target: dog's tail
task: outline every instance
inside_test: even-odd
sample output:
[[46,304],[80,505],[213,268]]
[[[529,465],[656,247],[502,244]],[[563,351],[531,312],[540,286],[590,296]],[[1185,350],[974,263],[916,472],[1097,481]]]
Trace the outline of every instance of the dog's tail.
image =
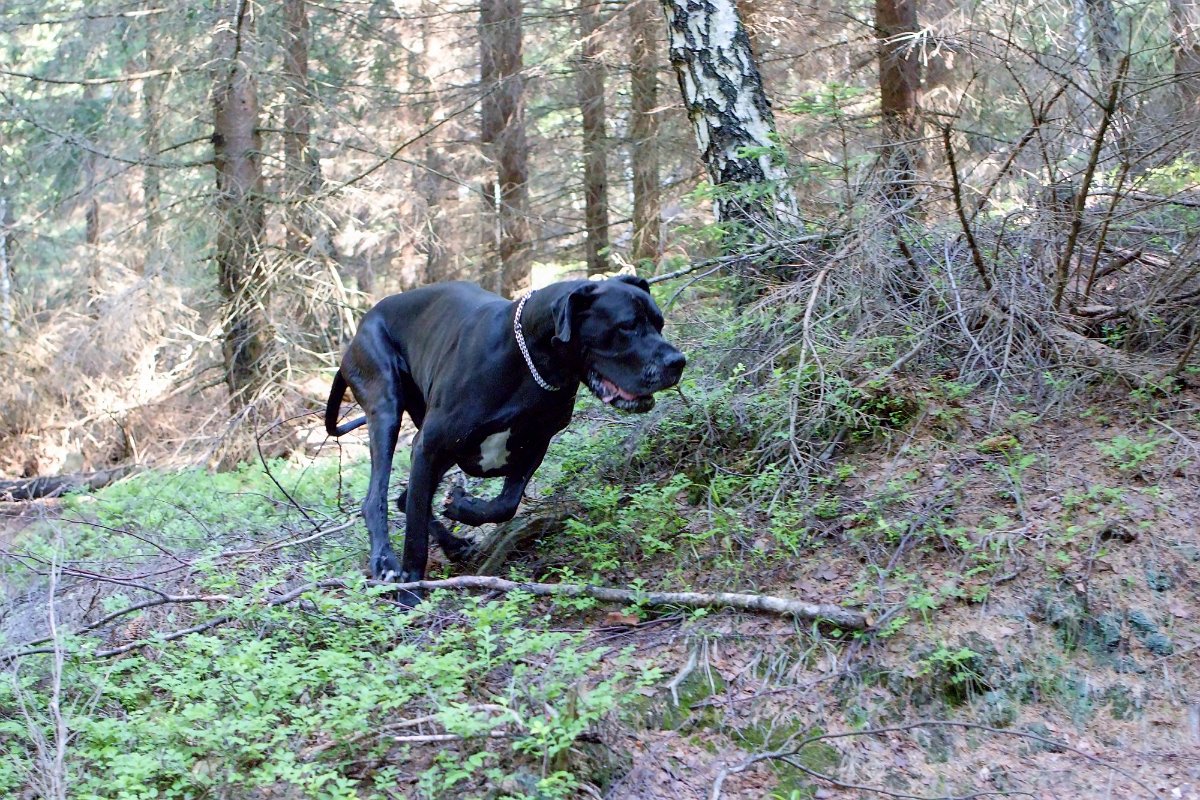
[[347,384],[340,369],[339,369],[334,377],[325,413],[325,425],[327,433],[331,436],[338,437],[347,433],[361,426],[366,423],[366,416],[362,417],[339,426],[337,422],[340,411],[340,406],[347,388]]

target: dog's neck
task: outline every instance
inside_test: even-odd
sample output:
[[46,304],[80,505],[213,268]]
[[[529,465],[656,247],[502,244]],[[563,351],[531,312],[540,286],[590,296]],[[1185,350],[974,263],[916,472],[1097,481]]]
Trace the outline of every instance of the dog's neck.
[[[556,340],[552,304],[554,299],[543,292],[531,291],[523,302],[519,300],[513,305],[512,322],[514,348],[519,351],[518,337],[523,337],[528,355],[528,361],[523,353],[519,355],[527,371],[531,373],[535,381],[552,387],[549,391],[572,394],[580,379],[574,370],[561,368],[560,363],[573,364],[576,358],[561,351],[555,359],[548,356],[550,352],[565,350],[566,346]],[[520,315],[518,324],[518,310]]]

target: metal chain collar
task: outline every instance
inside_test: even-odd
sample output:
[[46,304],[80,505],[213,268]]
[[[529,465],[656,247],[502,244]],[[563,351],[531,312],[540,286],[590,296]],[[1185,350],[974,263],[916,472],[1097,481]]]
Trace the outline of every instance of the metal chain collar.
[[541,377],[534,365],[525,340],[521,323],[521,317],[525,303],[535,291],[531,291],[522,297],[518,304],[514,318],[513,329],[518,347],[535,382],[543,389],[550,392],[558,391],[562,388],[551,385]]

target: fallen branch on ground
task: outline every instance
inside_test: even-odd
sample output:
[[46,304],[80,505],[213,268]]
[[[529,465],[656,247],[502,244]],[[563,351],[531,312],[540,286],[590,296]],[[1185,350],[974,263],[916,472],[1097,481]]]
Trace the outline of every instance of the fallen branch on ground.
[[132,464],[92,473],[57,476],[45,476],[23,479],[0,481],[0,501],[23,501],[60,496],[69,492],[86,488],[93,490],[101,488],[125,476],[134,470]]
[[[673,606],[689,608],[728,608],[786,616],[808,621],[825,621],[849,630],[864,630],[872,624],[867,614],[829,604],[818,604],[770,596],[737,593],[649,592],[575,584],[550,584],[512,581],[490,576],[460,576],[455,578],[405,583],[388,583],[369,581],[369,585],[396,590],[479,589],[505,592],[522,591],[538,596],[590,597],[607,602],[653,606]],[[94,652],[93,657],[109,657],[129,652],[156,641],[163,642],[176,640],[192,633],[203,632],[238,619],[234,614],[222,614],[194,626],[163,635],[156,639],[146,638]],[[287,604],[316,589],[350,589],[352,584],[337,578],[300,585],[283,594],[263,599],[263,606],[274,607]],[[168,603],[204,603],[234,598],[214,595],[210,596],[167,596],[158,601],[148,601],[141,608]],[[0,663],[31,655],[52,652],[52,648],[27,647],[37,642],[29,642],[26,649],[0,654]],[[106,620],[118,616],[112,613]],[[84,630],[96,627],[95,623]]]
[[512,581],[490,576],[460,576],[442,580],[430,580],[400,584],[372,583],[395,590],[416,589],[481,589],[505,592],[522,591],[538,596],[590,597],[607,602],[653,606],[676,606],[688,608],[729,608],[794,617],[803,620],[824,620],[850,630],[864,630],[871,622],[866,614],[829,604],[817,604],[772,596],[722,592],[715,593],[638,591],[578,584],[551,584]]
[[1138,388],[1160,388],[1171,380],[1170,376],[1171,370],[1169,365],[1164,365],[1110,347],[1102,342],[1094,340],[1061,326],[1051,325],[1045,331],[1064,358],[1088,367],[1113,374]]

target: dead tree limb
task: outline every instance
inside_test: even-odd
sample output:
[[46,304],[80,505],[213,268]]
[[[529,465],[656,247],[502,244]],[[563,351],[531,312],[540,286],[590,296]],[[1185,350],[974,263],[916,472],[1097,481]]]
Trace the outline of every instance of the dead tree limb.
[[[575,584],[552,584],[512,581],[490,576],[460,576],[455,578],[404,583],[388,583],[369,581],[368,585],[395,590],[479,589],[504,592],[523,591],[538,596],[590,597],[607,602],[653,606],[675,606],[689,608],[727,608],[792,617],[799,620],[828,622],[846,630],[864,630],[872,624],[867,614],[829,604],[818,604],[772,596],[722,592],[712,593],[688,592],[648,592]],[[134,641],[115,647],[95,651],[91,657],[102,658],[124,654],[152,643],[174,641],[191,634],[207,631],[239,619],[235,613],[224,613],[185,629]],[[263,598],[262,606],[277,607],[293,602],[315,589],[348,589],[354,587],[351,582],[337,578],[303,584],[279,595]],[[52,652],[51,648],[31,647],[0,655],[1,664],[21,657]],[[220,600],[222,596],[178,596],[162,601],[187,603]],[[164,603],[148,603],[147,607]]]
[[871,624],[866,614],[830,604],[818,604],[772,596],[722,592],[711,593],[691,592],[646,592],[578,584],[553,584],[512,581],[490,576],[460,576],[455,578],[395,584],[371,583],[397,590],[478,589],[506,592],[523,591],[538,596],[590,597],[607,602],[656,606],[678,606],[688,608],[728,608],[793,617],[802,620],[827,621],[849,630],[864,630]]
[[69,492],[84,489],[96,490],[103,487],[129,474],[134,468],[131,464],[88,474],[79,474],[59,476],[42,476],[32,478],[0,481],[0,501],[23,501],[60,496]]

